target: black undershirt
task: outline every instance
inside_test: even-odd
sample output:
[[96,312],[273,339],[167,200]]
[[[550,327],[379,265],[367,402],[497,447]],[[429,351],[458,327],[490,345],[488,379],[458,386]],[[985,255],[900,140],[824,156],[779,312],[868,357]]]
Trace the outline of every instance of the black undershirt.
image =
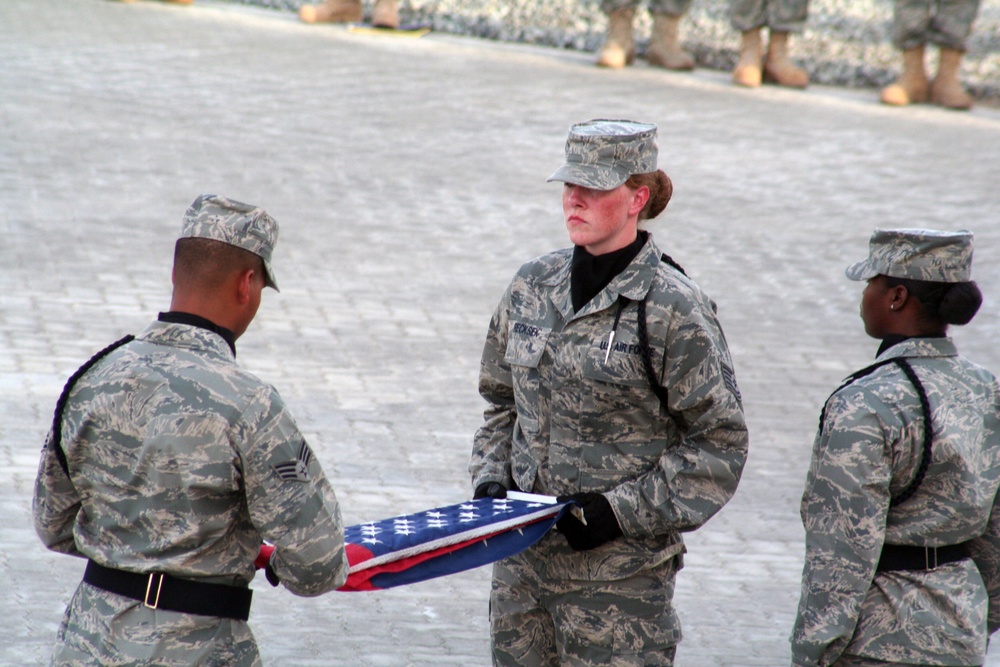
[[162,322],[189,325],[205,329],[221,336],[229,346],[235,358],[236,355],[236,349],[235,345],[236,339],[234,332],[229,329],[219,326],[204,317],[188,313],[178,311],[160,312],[158,316],[158,321]]
[[592,255],[581,246],[575,246],[571,263],[571,295],[574,312],[578,311],[606,287],[612,279],[624,270],[637,255],[645,243],[648,236],[647,232],[639,231],[636,240],[621,249],[597,256]]

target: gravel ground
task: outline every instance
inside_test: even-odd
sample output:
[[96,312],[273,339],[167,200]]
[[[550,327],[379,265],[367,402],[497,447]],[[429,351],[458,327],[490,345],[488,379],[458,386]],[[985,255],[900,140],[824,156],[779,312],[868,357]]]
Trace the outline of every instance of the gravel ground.
[[[595,52],[602,44],[606,21],[595,0],[399,0],[402,23],[428,25],[437,31],[499,40]],[[901,64],[899,55],[890,42],[892,0],[812,0],[806,32],[792,42],[792,56],[808,70],[814,83],[855,88],[878,89],[896,78]],[[726,71],[734,67],[740,39],[728,22],[726,0],[696,0],[681,27],[681,38],[701,67]],[[982,101],[1000,105],[1000,0],[983,0],[962,67],[962,77],[971,94]],[[296,12],[303,0],[229,0],[234,2]],[[644,53],[651,23],[647,12],[639,12],[636,27],[639,53]],[[935,68],[936,51],[932,49],[927,65]],[[373,0],[365,0],[366,16],[370,13]]]

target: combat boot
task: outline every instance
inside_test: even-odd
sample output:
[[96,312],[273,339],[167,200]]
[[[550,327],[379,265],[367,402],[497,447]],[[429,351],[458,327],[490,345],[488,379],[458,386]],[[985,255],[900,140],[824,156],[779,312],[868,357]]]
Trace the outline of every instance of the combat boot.
[[385,28],[398,29],[400,24],[397,4],[397,0],[376,0],[373,8],[372,21],[372,26]]
[[903,51],[903,71],[898,79],[892,84],[883,88],[880,93],[880,101],[884,104],[896,106],[903,106],[913,103],[927,102],[928,96],[928,80],[924,66],[925,52],[924,44]]
[[322,5],[301,5],[299,12],[299,18],[306,23],[329,22],[360,22],[363,18],[363,8],[361,0],[328,0]]
[[802,69],[795,66],[788,55],[788,43],[789,33],[771,30],[763,74],[764,81],[788,87],[799,88],[806,88],[809,82],[808,74]]
[[970,95],[963,89],[958,75],[963,55],[962,51],[941,46],[938,72],[930,84],[930,98],[933,103],[950,109],[965,110],[972,108],[973,101]]
[[652,65],[671,70],[690,70],[694,68],[694,61],[690,54],[683,50],[678,41],[678,27],[682,16],[674,16],[663,14],[654,14],[654,19],[649,46],[646,53],[647,60]]
[[761,37],[759,28],[742,32],[742,45],[738,61],[732,75],[733,81],[738,85],[755,88],[761,86],[762,74],[762,62],[763,58]]
[[606,40],[599,53],[596,63],[600,67],[620,68],[633,63],[635,59],[635,50],[632,24],[635,10],[631,8],[623,8],[611,12],[608,16],[608,32]]

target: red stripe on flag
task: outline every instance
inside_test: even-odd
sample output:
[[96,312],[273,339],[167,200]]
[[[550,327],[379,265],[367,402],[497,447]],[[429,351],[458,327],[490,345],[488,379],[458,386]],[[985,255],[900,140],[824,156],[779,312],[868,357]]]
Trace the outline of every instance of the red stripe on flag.
[[353,566],[371,559],[375,556],[370,550],[360,545],[352,543],[345,543],[345,550],[349,565]]
[[[412,556],[350,574],[345,584],[336,590],[350,592],[380,590],[368,580],[381,573],[390,572],[402,572],[420,563],[445,554],[453,552],[487,539],[506,531],[499,531],[462,542]],[[345,551],[354,546],[357,550],[368,552],[368,550],[353,544],[346,544]],[[349,551],[348,556],[350,564],[354,564]],[[362,559],[367,560],[371,555]]]

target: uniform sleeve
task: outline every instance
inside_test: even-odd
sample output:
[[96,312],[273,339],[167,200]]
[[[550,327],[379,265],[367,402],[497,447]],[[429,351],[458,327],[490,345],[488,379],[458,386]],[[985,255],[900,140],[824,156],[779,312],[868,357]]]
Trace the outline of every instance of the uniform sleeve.
[[827,412],[826,425],[817,437],[801,505],[801,513],[805,531],[805,559],[798,610],[791,639],[794,667],[826,666],[834,663],[845,649],[854,633],[862,604],[872,584],[884,540],[890,497],[892,446],[901,431],[901,424],[893,425],[884,406],[861,390],[848,389],[831,399]]
[[50,430],[42,452],[35,484],[32,507],[35,531],[45,546],[54,551],[83,557],[76,548],[73,531],[77,514],[81,507],[81,500],[75,487],[62,468],[54,451],[53,434]]
[[512,489],[510,458],[514,425],[516,421],[516,410],[511,369],[505,358],[507,343],[507,307],[510,297],[509,289],[497,307],[491,320],[482,356],[479,381],[479,394],[489,403],[484,412],[484,422],[475,435],[470,465],[473,489],[486,482],[499,482]]
[[[970,552],[984,580],[989,597],[988,628],[989,635],[1000,629],[1000,492],[994,499],[991,513],[984,534],[970,541]],[[992,393],[994,397],[992,413],[992,419],[988,419],[988,423],[992,425],[987,439],[989,451],[1000,452],[1000,432],[996,429],[1000,421],[1000,406],[996,399],[1000,394],[996,378],[992,378]]]
[[1000,499],[995,498],[992,510],[985,533],[969,542],[971,554],[984,580],[989,597],[988,630],[990,635],[1000,628],[1000,503]]
[[[993,498],[993,508],[984,533],[969,542],[969,550],[986,584],[986,590],[990,597],[990,607],[987,628],[990,635],[1000,629],[1000,496]],[[992,442],[994,448],[998,445]]]
[[244,413],[238,447],[241,452],[248,507],[252,522],[262,537],[277,547],[272,565],[286,588],[296,595],[315,596],[336,589],[346,581],[349,569],[344,549],[344,528],[337,498],[321,467],[276,391],[268,387],[260,393]]
[[692,530],[702,525],[723,507],[735,492],[748,454],[748,432],[726,343],[716,320],[703,307],[692,312],[674,315],[667,331],[662,385],[668,390],[668,410],[679,430],[680,442],[667,446],[654,469],[606,493],[624,533],[629,536],[657,536],[668,532]]

